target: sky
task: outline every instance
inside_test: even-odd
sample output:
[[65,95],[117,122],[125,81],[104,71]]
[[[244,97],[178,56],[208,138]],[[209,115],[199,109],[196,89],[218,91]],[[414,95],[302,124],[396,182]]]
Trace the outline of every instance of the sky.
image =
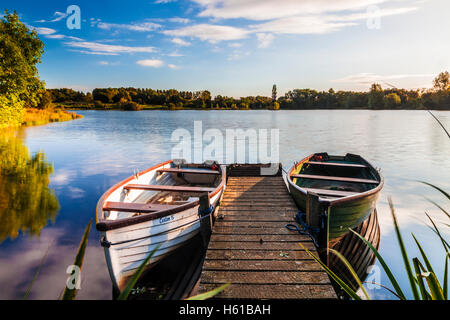
[[[296,88],[351,90],[367,91],[373,82],[379,82],[385,89],[392,86],[411,89],[431,87],[433,78],[440,72],[450,70],[450,2],[446,0],[159,0],[57,1],[1,0],[0,9],[17,10],[22,22],[30,28],[35,28],[45,45],[45,52],[39,68],[40,77],[51,88],[67,87],[83,91],[106,87],[133,87],[187,91],[208,90],[213,94],[238,97],[252,95],[271,96],[272,84],[277,84],[279,95]],[[79,9],[74,11],[72,5],[76,5]]]

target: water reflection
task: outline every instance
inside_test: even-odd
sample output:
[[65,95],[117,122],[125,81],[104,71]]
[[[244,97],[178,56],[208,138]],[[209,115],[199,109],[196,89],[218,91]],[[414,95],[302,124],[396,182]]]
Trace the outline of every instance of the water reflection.
[[23,143],[23,131],[16,131],[8,129],[0,131],[0,222],[0,243],[8,238],[14,239],[21,233],[34,236],[39,235],[42,229],[48,224],[49,220],[54,222],[59,208],[58,201],[53,191],[49,188],[50,176],[53,172],[53,167],[45,158],[45,156],[41,151],[31,156],[28,149]]

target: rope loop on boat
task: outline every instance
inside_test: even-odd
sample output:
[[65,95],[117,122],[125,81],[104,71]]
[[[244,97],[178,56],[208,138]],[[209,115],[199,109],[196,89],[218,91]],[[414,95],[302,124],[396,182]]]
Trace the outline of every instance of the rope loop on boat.
[[300,229],[297,225],[293,224],[286,224],[285,226],[288,230],[292,231],[296,231],[300,234],[309,236],[312,240],[315,246],[319,248],[319,246],[315,237],[314,234],[318,234],[320,232],[320,228],[313,228],[307,224],[305,220],[306,216],[306,214],[300,211],[296,214],[295,218],[296,222],[300,225],[301,225],[302,229]]
[[212,205],[210,205],[210,207],[202,211],[203,210],[198,209],[198,215],[204,217],[202,216],[210,215],[214,210],[214,206]]

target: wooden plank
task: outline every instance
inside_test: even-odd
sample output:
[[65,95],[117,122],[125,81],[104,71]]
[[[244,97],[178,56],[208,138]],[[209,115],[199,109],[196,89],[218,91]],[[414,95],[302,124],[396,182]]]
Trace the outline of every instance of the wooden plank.
[[[218,299],[336,299],[336,295],[330,285],[315,285],[293,284],[254,285],[231,284],[228,288],[213,298]],[[203,284],[201,283],[199,287],[199,291],[206,292],[213,290],[218,287],[214,284]]]
[[378,184],[379,182],[375,180],[364,179],[352,178],[345,177],[327,176],[314,175],[300,174],[295,174],[290,177],[293,178],[314,179],[318,180],[339,181],[344,182],[363,183],[374,184]]
[[306,164],[318,165],[329,166],[343,167],[360,168],[368,168],[368,166],[360,164],[356,164],[340,163],[330,162],[326,162],[308,161],[310,162],[306,162]]
[[[263,242],[262,244],[259,242],[250,242],[228,241],[211,241],[208,248],[218,250],[218,249],[223,250],[227,249],[231,250],[235,249],[244,250],[291,250],[294,248],[298,248],[299,251],[302,248],[298,244],[299,241],[291,243],[282,242],[278,243],[274,242]],[[302,246],[303,244],[307,250],[316,249],[311,241],[307,242],[302,241]]]
[[206,260],[203,267],[203,270],[212,271],[216,270],[219,271],[250,271],[255,270],[259,271],[263,270],[280,271],[297,271],[302,270],[302,272],[307,271],[320,271],[321,269],[320,265],[315,260],[261,260],[257,259],[255,260]]
[[218,175],[222,174],[220,172],[215,170],[201,169],[188,169],[170,168],[166,168],[164,169],[160,169],[156,171],[159,173],[165,173],[163,172],[172,173],[179,173],[198,174],[205,174]]
[[184,186],[175,186],[153,185],[147,185],[133,184],[129,184],[124,187],[124,189],[135,189],[139,190],[160,191],[182,192],[189,192],[200,193],[211,192],[215,191],[215,188],[198,187]]
[[258,242],[262,241],[265,242],[292,242],[309,241],[310,239],[308,236],[295,234],[294,233],[286,235],[286,234],[282,235],[278,234],[265,235],[245,234],[222,234],[214,233],[211,237],[211,241],[236,241],[249,242],[247,241]]
[[250,284],[330,284],[330,281],[326,273],[322,272],[296,271],[288,271],[282,272],[267,270],[260,270],[260,272],[250,271],[213,271],[203,270],[202,275],[201,283],[206,284],[206,283],[223,284],[229,283]]
[[349,196],[354,195],[359,193],[357,192],[342,191],[336,190],[321,189],[311,188],[301,188],[303,189],[317,194],[320,195],[334,196],[341,197]]
[[173,209],[179,207],[175,205],[146,204],[138,203],[113,202],[107,202],[102,210],[107,211],[115,211],[128,212],[147,213],[151,213],[159,211]]
[[266,250],[262,251],[254,250],[207,250],[206,260],[218,259],[225,260],[258,260],[262,261],[267,260],[296,260],[294,261],[303,260],[313,260],[306,251],[302,250]]

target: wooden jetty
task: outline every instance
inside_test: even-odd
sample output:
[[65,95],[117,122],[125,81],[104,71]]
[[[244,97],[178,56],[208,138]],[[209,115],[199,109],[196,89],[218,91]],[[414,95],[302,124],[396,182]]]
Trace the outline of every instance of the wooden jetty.
[[274,176],[260,176],[260,166],[252,165],[229,166],[227,186],[217,212],[215,221],[200,277],[197,293],[206,292],[227,283],[232,283],[227,289],[215,297],[217,299],[337,299],[336,294],[327,275],[320,267],[300,246],[299,242],[317,255],[314,245],[309,237],[287,229],[284,225],[294,222],[294,217],[298,210],[287,189],[280,170]]

